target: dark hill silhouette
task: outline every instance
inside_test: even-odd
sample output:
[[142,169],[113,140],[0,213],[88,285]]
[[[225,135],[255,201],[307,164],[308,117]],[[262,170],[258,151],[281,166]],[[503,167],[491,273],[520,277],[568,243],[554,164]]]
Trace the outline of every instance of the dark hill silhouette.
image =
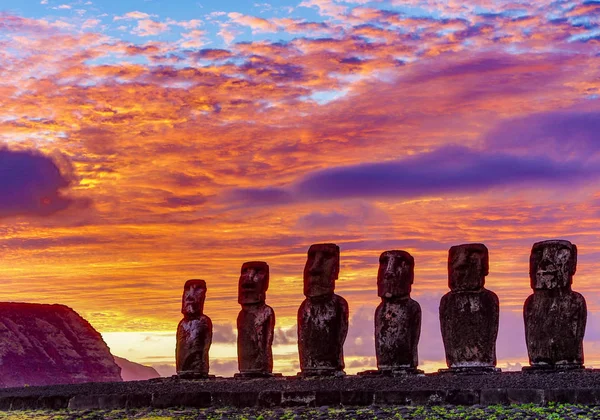
[[0,386],[7,387],[96,382],[122,381],[119,368],[100,334],[83,318],[72,309],[63,305],[56,305],[24,303],[5,303],[0,303]]
[[121,369],[121,376],[124,381],[129,381],[146,380],[160,377],[160,375],[153,367],[147,366],[142,365],[117,356],[113,356],[116,363]]

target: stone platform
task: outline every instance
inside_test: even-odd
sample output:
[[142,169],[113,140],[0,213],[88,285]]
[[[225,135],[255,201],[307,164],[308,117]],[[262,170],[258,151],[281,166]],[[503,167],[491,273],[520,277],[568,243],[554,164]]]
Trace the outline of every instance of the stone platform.
[[111,383],[94,383],[37,387],[9,388],[0,390],[0,410],[47,409],[119,409],[149,407],[162,408],[182,406],[187,407],[213,407],[226,406],[241,407],[346,406],[391,405],[480,405],[522,403],[544,404],[549,402],[591,405],[600,405],[600,370],[538,374],[509,372],[491,375],[440,375],[435,373],[417,376],[383,377],[348,376],[339,378],[304,378],[290,377],[244,380],[229,378],[194,380],[170,378],[159,378],[146,381]]

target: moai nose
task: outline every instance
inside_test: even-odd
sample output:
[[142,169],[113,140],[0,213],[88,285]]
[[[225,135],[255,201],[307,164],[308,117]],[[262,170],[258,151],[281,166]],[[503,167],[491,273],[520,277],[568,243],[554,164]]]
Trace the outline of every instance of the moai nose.
[[322,256],[319,254],[317,254],[314,259],[309,271],[311,274],[315,275],[320,273],[321,269],[322,260]]
[[388,260],[387,265],[385,270],[384,275],[386,278],[390,278],[395,276],[395,269],[394,271],[395,264],[395,259],[394,257],[390,257]]

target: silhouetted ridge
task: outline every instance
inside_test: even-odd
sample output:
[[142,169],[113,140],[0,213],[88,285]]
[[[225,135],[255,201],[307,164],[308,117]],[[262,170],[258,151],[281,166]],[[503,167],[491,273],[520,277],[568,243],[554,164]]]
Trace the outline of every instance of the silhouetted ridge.
[[0,303],[0,384],[4,387],[31,385],[44,385],[74,383],[121,381],[120,369],[115,362],[108,347],[100,335],[88,322],[69,307],[57,304],[52,305],[24,303]]

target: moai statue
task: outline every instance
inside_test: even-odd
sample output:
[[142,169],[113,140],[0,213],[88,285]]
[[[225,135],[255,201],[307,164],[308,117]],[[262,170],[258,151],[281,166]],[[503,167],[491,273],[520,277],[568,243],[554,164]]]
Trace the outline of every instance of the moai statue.
[[304,294],[306,298],[301,305],[298,312],[298,345],[301,371],[298,376],[340,376],[344,375],[343,345],[347,334],[349,311],[347,301],[334,293],[335,281],[338,277],[340,248],[334,244],[313,244],[308,251],[308,257],[304,270]]
[[534,293],[528,297],[524,305],[524,316],[526,341],[531,367],[523,367],[523,371],[535,371],[553,369],[584,369],[583,342],[587,318],[586,302],[583,296],[571,289],[573,277],[576,271],[577,257],[577,246],[565,240],[547,240],[533,245],[530,257],[530,283]]
[[182,313],[184,317],[180,322],[177,329],[176,358],[176,367],[177,375],[181,378],[209,378],[209,350],[212,340],[212,323],[210,318],[203,313],[207,288],[204,280],[191,279],[185,283],[182,301]]
[[414,259],[407,251],[384,251],[379,258],[379,269],[377,277],[377,291],[382,300],[375,312],[375,345],[378,370],[371,370],[359,373],[359,375],[387,375],[417,373],[424,373],[417,369],[418,361],[418,355],[417,348],[420,335],[421,323],[421,309],[419,304],[409,297],[414,279]]
[[266,295],[269,284],[269,265],[264,262],[253,261],[244,263],[241,269],[241,275],[239,279],[238,296],[238,302],[242,307],[237,319],[238,336],[237,341],[239,374],[234,375],[238,378],[259,377],[272,377],[273,364],[272,345],[274,335],[275,317],[273,309],[265,303]]
[[377,363],[378,370],[383,373],[423,373],[417,369],[418,361],[417,347],[420,335],[421,323],[421,309],[419,304],[410,297],[411,287],[414,280],[414,259],[407,251],[385,251],[380,255],[377,282],[378,295],[382,300],[375,312],[375,340]]
[[499,321],[499,301],[496,294],[484,288],[485,278],[489,271],[489,261],[488,250],[485,245],[476,243],[454,246],[450,248],[448,261],[449,283],[450,292],[442,297],[439,310],[441,329],[448,369],[440,369],[441,373],[490,373],[501,372],[496,367],[496,343]]

